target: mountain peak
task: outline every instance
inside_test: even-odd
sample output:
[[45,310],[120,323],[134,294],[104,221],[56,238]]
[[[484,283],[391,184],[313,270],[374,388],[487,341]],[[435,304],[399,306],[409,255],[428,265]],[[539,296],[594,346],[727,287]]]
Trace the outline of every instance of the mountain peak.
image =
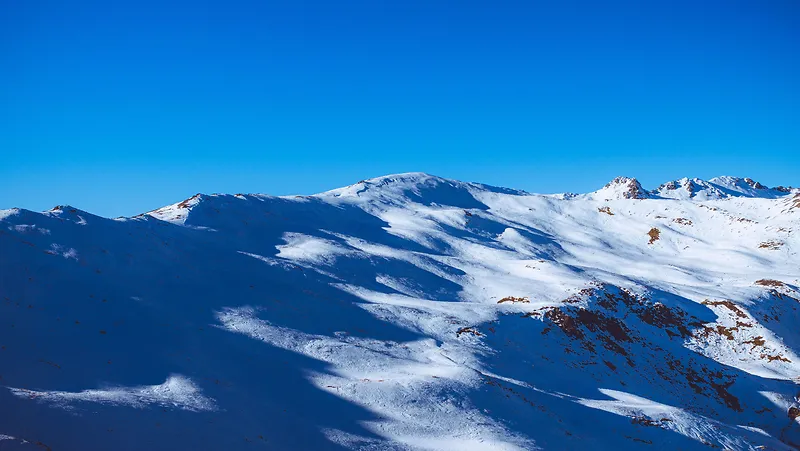
[[727,197],[743,197],[775,198],[785,195],[792,190],[785,188],[778,189],[770,188],[748,177],[721,176],[710,179],[709,183],[713,184],[723,191]]
[[454,180],[447,179],[423,172],[408,172],[404,173],[390,174],[363,180],[344,188],[356,186],[364,187],[397,185],[412,186],[428,184],[450,183],[449,182],[461,183]]
[[718,199],[727,197],[724,192],[712,184],[704,180],[697,178],[685,178],[667,182],[661,185],[651,193],[663,198],[682,199],[696,199],[701,200]]
[[476,199],[473,194],[477,191],[493,189],[491,187],[448,179],[421,172],[411,172],[390,175],[364,180],[352,185],[322,193],[316,196],[324,198],[339,198],[357,202],[379,203],[399,205],[411,202],[426,205],[447,205],[462,208],[485,208],[485,205]]
[[52,215],[61,216],[61,215],[68,216],[75,216],[79,215],[88,216],[97,216],[92,213],[82,210],[71,205],[57,205],[46,212]]
[[760,183],[749,178],[746,177],[742,180],[750,186],[755,189],[769,189],[764,185]]
[[792,188],[782,187],[770,188],[748,177],[719,176],[706,181],[698,178],[685,178],[668,182],[661,185],[651,193],[659,197],[677,199],[716,200],[737,197],[768,198],[777,198],[793,192]]
[[616,177],[599,190],[592,193],[593,197],[605,199],[648,199],[650,196],[643,188],[639,181],[636,178],[621,176]]
[[769,189],[768,187],[748,177],[722,176],[718,176],[720,177],[715,177],[709,180],[710,182],[715,183],[722,185],[729,186],[746,186],[755,189],[762,190]]
[[149,212],[145,214],[164,221],[181,224],[184,224],[190,211],[196,206],[209,197],[210,196],[200,193],[194,195],[177,203],[165,206]]
[[429,174],[421,172],[410,172],[406,173],[391,174],[362,180],[354,184],[320,193],[319,195],[325,197],[360,197],[365,193],[371,193],[378,189],[382,192],[388,193],[395,191],[417,190],[421,187],[426,186],[432,187],[441,184],[455,184],[460,182],[449,180]]

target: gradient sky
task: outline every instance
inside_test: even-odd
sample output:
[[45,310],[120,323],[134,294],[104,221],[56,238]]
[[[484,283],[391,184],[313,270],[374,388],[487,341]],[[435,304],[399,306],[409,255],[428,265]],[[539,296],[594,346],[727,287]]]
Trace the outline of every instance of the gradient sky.
[[800,185],[800,2],[793,0],[623,1],[306,1],[78,1],[0,0],[0,209],[15,206],[39,210],[66,203],[105,216],[132,215],[180,200],[198,192],[309,194],[389,173],[415,171],[539,192],[592,191],[617,175],[637,176],[647,188],[677,177],[750,176],[768,185]]

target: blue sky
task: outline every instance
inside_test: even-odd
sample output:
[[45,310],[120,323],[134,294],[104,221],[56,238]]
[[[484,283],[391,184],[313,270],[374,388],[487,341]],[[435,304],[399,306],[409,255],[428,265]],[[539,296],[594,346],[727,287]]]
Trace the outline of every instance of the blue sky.
[[173,2],[138,0],[61,2],[0,0],[0,157],[0,208],[17,206],[40,211],[64,202],[105,216],[132,215],[202,192],[314,193],[387,173],[415,171],[539,192],[591,191],[617,175],[637,176],[647,188],[683,176],[747,175],[769,185],[800,185],[800,3],[793,1],[492,1],[399,1]]

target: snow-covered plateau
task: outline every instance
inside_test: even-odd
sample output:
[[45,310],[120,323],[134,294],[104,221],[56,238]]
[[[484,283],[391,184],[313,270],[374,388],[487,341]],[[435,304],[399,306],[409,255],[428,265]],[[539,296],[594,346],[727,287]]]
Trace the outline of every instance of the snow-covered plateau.
[[800,434],[800,189],[767,187],[747,178],[681,179],[646,191],[635,179],[619,177],[594,193],[543,195],[412,173],[379,177],[313,196],[201,195],[135,217],[108,219],[65,205],[40,213],[20,209],[0,210],[0,450],[454,450],[799,449]]

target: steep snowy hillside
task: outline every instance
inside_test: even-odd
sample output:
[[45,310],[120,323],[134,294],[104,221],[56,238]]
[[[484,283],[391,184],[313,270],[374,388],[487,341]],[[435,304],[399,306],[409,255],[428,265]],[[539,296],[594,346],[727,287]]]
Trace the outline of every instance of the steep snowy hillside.
[[681,179],[648,192],[634,179],[619,177],[593,194],[541,195],[413,173],[376,178],[313,196],[201,195],[133,218],[105,219],[66,205],[41,214],[17,208],[0,212],[0,385],[0,449],[93,450],[442,450],[797,449],[800,445],[800,192],[787,188],[770,189],[747,178]]

